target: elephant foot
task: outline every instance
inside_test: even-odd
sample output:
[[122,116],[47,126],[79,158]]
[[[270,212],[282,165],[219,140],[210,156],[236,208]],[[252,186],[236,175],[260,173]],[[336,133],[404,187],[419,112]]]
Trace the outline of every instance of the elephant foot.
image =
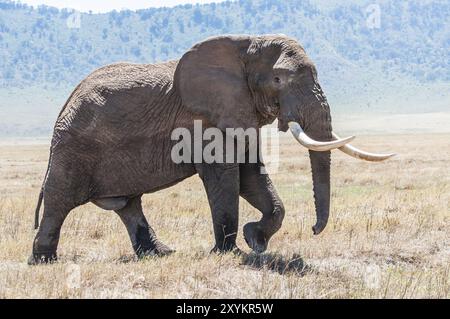
[[245,240],[250,248],[255,252],[259,254],[264,252],[267,249],[268,241],[266,238],[265,234],[261,228],[260,224],[257,222],[252,222],[245,225],[243,229],[244,235]]
[[151,256],[156,257],[160,257],[167,256],[175,252],[176,251],[170,248],[166,245],[160,242],[157,242],[154,248],[143,250],[138,250],[136,255],[140,258],[149,257]]
[[28,262],[28,265],[50,264],[57,261],[57,257],[56,252],[52,252],[54,253],[32,253],[32,254],[28,259],[27,264]]
[[221,254],[233,253],[234,255],[239,256],[243,254],[242,250],[239,249],[236,244],[231,244],[227,245],[223,245],[219,246],[217,245],[212,249],[210,253]]

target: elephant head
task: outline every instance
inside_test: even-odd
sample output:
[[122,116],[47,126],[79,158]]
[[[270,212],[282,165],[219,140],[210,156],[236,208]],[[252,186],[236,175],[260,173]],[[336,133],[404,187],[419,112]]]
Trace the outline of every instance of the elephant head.
[[333,132],[329,105],[318,81],[316,68],[297,41],[283,35],[268,35],[264,36],[226,36],[210,38],[196,45],[181,58],[175,72],[174,86],[181,96],[182,102],[189,111],[202,117],[211,125],[223,130],[227,128],[258,128],[277,119],[279,130],[286,131],[290,128],[294,136],[301,144],[309,149],[312,171],[317,222],[313,227],[314,234],[319,234],[325,227],[328,221],[330,206],[330,151],[337,148],[348,154],[361,159],[376,161],[387,159],[395,154],[373,154],[361,151],[348,144],[353,138],[340,139]]

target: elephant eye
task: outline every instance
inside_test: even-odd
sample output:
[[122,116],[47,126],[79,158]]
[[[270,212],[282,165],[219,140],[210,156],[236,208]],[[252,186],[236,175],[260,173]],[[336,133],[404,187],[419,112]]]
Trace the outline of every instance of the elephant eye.
[[274,77],[274,82],[278,84],[281,83],[281,79],[278,77]]

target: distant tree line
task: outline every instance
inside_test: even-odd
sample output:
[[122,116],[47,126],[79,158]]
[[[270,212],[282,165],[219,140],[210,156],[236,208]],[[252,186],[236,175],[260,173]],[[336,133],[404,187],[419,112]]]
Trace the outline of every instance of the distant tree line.
[[297,38],[314,59],[321,62],[325,71],[334,72],[341,70],[349,63],[361,66],[376,66],[387,74],[403,74],[422,81],[450,81],[450,29],[449,25],[450,3],[442,1],[385,1],[380,4],[380,27],[370,28],[367,24],[367,4],[354,3],[343,5],[336,4],[326,9],[307,0],[244,0],[204,5],[184,5],[171,8],[156,8],[134,11],[115,11],[105,14],[82,13],[79,17],[79,26],[68,23],[75,13],[70,10],[60,10],[44,5],[35,9],[24,4],[0,0],[0,86],[5,87],[44,83],[58,83],[75,84],[95,68],[105,64],[124,60],[147,63],[177,58],[196,42],[212,35],[232,33],[262,34],[269,33],[283,33]]

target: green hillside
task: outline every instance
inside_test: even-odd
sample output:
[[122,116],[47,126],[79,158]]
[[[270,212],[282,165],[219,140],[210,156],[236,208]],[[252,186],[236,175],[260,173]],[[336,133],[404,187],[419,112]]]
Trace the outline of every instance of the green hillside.
[[390,112],[394,113],[444,111],[450,109],[450,22],[450,3],[446,1],[379,1],[379,25],[373,25],[373,1],[349,1],[344,4],[339,1],[257,0],[245,0],[205,5],[187,5],[170,8],[157,8],[96,14],[82,13],[77,16],[71,11],[42,6],[37,9],[21,4],[0,0],[0,135],[25,135],[48,134],[58,111],[72,87],[97,67],[116,61],[129,61],[146,63],[178,58],[195,43],[209,36],[230,33],[262,34],[269,33],[283,33],[298,39],[318,66],[320,79],[331,103],[334,113]]

